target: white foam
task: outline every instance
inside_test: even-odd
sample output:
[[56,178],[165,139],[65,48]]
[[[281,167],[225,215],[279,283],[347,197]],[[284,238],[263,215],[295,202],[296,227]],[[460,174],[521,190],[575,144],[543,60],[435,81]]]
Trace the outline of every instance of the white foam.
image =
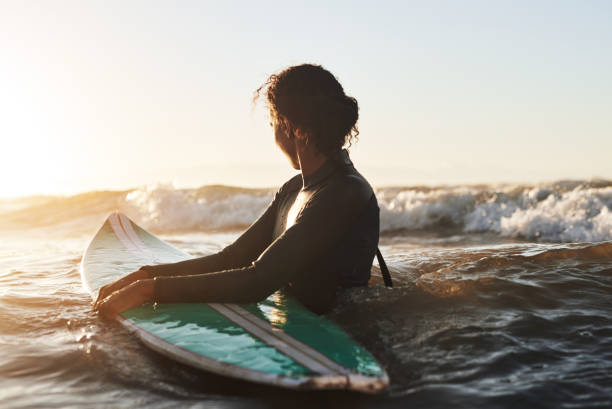
[[555,241],[574,241],[591,242],[612,240],[612,215],[609,208],[612,204],[612,188],[596,189],[585,189],[578,187],[570,191],[560,194],[550,194],[547,198],[528,207],[518,208],[511,214],[502,216],[500,220],[500,233],[505,236],[534,238]]
[[128,211],[139,213],[137,218],[144,227],[160,231],[224,229],[249,225],[263,212],[272,199],[272,195],[262,191],[254,191],[250,193],[245,189],[237,192],[233,189],[220,187],[213,192],[202,193],[197,190],[177,189],[170,185],[158,184],[137,189],[126,195],[125,206]]
[[415,230],[420,230],[443,224],[462,224],[466,209],[474,203],[476,190],[463,187],[456,188],[444,188],[429,190],[406,189],[402,190],[392,189],[378,189],[377,196],[381,213],[381,231],[389,231],[402,229]]
[[[492,233],[507,237],[516,237],[546,241],[579,242],[592,242],[612,240],[612,183],[604,181],[588,182],[571,181],[533,186],[501,185],[381,188],[376,191],[381,211],[381,231],[398,234],[418,230],[438,233]],[[128,192],[91,192],[71,197],[57,197],[50,199],[27,198],[15,203],[7,201],[0,202],[0,227],[13,228],[35,225],[45,226],[63,223],[68,230],[90,229],[89,223],[95,225],[110,212],[117,209],[127,214],[144,227],[159,232],[183,231],[242,230],[252,223],[261,215],[273,198],[273,190],[239,188],[220,186],[207,186],[197,189],[179,189],[171,185],[159,184],[142,187]]]
[[449,187],[422,190],[412,189],[399,190],[395,189],[382,189],[377,192],[381,209],[381,231],[439,229],[451,223],[465,232],[489,232],[508,237],[520,237],[532,239],[569,242],[586,241],[592,242],[612,240],[612,187],[590,188],[578,183],[560,183],[551,185],[531,187],[504,186],[500,187]]

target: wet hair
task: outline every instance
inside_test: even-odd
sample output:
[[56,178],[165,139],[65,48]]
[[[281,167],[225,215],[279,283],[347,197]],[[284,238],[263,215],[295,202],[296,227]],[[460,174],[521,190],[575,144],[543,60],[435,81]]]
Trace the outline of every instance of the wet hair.
[[358,104],[356,99],[346,95],[343,88],[334,75],[319,65],[307,64],[288,67],[279,73],[271,75],[255,92],[253,99],[254,103],[263,94],[266,98],[267,105],[273,118],[277,121],[289,137],[293,138],[297,134],[306,138],[306,144],[313,144],[319,152],[328,155],[341,150],[345,145],[349,146],[356,140],[359,133],[356,123],[358,119]]

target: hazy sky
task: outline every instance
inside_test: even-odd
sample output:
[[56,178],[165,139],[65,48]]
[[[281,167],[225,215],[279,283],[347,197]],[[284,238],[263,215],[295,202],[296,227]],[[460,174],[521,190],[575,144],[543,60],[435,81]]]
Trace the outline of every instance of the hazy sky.
[[252,92],[271,74],[291,64],[314,61],[331,70],[360,105],[360,140],[351,151],[355,164],[374,185],[465,183],[512,181],[532,182],[570,178],[612,177],[612,1],[303,1],[26,1],[0,1],[0,196],[125,188],[156,182],[176,182],[179,187],[218,183],[248,186],[277,186],[294,173],[276,147],[263,109],[251,110]]

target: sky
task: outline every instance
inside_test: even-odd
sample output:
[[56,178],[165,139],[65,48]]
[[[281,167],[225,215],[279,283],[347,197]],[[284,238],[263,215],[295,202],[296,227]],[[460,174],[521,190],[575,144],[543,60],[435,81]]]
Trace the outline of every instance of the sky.
[[291,65],[307,62],[320,64],[332,72],[360,105],[359,140],[350,150],[356,167],[376,186],[425,184],[528,183],[566,179],[612,178],[612,2],[606,1],[294,1],[0,1],[0,197],[39,194],[63,194],[106,189],[125,189],[153,183],[172,183],[180,187],[220,184],[260,187],[278,186],[295,173],[274,143],[264,106],[252,106],[253,91],[271,74]]

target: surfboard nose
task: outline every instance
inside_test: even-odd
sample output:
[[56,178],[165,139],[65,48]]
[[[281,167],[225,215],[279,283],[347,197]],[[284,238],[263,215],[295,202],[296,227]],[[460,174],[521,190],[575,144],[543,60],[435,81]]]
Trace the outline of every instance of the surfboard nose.
[[126,218],[129,219],[126,215],[118,210],[113,210],[115,211],[110,212],[106,218],[106,222],[107,221],[112,217],[121,217],[121,216]]

